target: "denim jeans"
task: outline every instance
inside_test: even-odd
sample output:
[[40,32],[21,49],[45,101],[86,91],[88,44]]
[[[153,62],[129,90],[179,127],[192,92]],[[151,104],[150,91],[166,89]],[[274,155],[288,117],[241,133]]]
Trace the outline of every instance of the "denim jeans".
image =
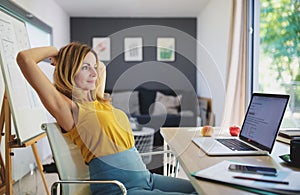
[[[118,153],[94,159],[89,163],[90,177],[91,180],[117,180],[123,183],[127,189],[128,195],[142,195],[140,194],[151,195],[167,194],[169,195],[192,194],[196,194],[195,190],[189,181],[182,179],[164,176],[150,173],[146,168],[136,148],[134,148]],[[120,189],[116,185],[112,184],[91,184],[91,190],[93,195],[104,194],[115,195],[120,194]]]

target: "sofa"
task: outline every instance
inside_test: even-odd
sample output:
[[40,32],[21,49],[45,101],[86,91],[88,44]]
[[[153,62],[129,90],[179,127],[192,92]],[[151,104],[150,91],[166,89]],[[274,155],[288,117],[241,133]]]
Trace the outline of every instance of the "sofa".
[[[141,127],[150,127],[155,129],[153,149],[161,149],[163,145],[163,139],[160,133],[160,127],[191,127],[196,125],[198,104],[197,99],[197,94],[193,91],[162,89],[149,89],[142,87],[140,87],[133,90],[118,90],[108,91],[111,95],[113,106],[122,110],[131,118],[135,118]],[[157,167],[151,171],[157,173],[162,173],[162,167],[158,167],[155,165],[148,165],[151,167]],[[157,157],[158,161],[162,161],[162,157]],[[158,162],[152,162],[156,164]]]
[[196,126],[197,109],[198,103],[197,97],[194,91],[175,90],[167,89],[149,89],[140,87],[133,90],[125,90],[111,91],[112,104],[116,107],[124,111],[129,117],[133,117],[137,119],[138,123],[144,126],[153,128],[158,131],[160,127],[168,127],[191,126]]

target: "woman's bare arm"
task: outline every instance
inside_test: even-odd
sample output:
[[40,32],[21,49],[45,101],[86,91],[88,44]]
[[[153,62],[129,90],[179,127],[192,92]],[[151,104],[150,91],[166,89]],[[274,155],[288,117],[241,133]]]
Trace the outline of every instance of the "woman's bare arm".
[[58,91],[42,71],[37,65],[41,61],[47,58],[57,56],[58,50],[54,47],[46,47],[34,48],[30,49],[19,52],[17,56],[17,62],[23,74],[32,87],[33,87],[38,94],[43,104],[50,113],[51,115],[55,117],[59,125],[67,131],[71,129],[75,125],[72,113],[72,101]]
[[106,67],[104,63],[100,61],[99,62],[99,76],[98,74],[100,81],[100,86],[98,90],[98,93],[103,99],[104,95],[105,88],[106,82]]

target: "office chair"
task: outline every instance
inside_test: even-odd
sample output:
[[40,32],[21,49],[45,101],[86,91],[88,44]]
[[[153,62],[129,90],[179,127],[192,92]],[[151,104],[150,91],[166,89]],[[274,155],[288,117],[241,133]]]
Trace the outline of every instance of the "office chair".
[[42,129],[45,130],[47,135],[57,169],[59,177],[59,181],[53,183],[51,187],[51,195],[56,195],[58,190],[58,185],[60,188],[61,194],[66,195],[87,195],[91,194],[90,188],[89,184],[93,183],[106,184],[113,184],[117,185],[120,189],[120,194],[126,195],[127,191],[124,185],[120,182],[116,180],[103,180],[95,181],[89,180],[89,167],[85,164],[79,149],[70,139],[66,137],[61,133],[61,129],[57,123],[46,123],[42,125]]

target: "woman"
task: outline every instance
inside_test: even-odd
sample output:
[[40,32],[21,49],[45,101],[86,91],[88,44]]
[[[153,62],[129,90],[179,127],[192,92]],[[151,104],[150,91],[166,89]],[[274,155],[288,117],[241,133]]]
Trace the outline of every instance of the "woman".
[[[78,146],[85,161],[89,166],[91,179],[118,180],[124,184],[129,194],[189,194],[196,192],[189,181],[150,173],[146,168],[134,146],[134,140],[128,119],[125,113],[120,110],[114,108],[111,104],[109,98],[105,98],[104,89],[105,89],[106,71],[104,64],[98,61],[96,53],[89,46],[79,43],[73,42],[58,50],[54,47],[45,47],[35,48],[19,52],[17,57],[17,61],[26,79],[36,91],[45,107],[56,120],[63,130],[66,135]],[[54,85],[50,82],[37,65],[37,63],[47,58],[51,58],[51,64],[55,66],[54,77]],[[91,184],[91,190],[93,194],[120,194],[120,190],[113,185],[103,185]]]

